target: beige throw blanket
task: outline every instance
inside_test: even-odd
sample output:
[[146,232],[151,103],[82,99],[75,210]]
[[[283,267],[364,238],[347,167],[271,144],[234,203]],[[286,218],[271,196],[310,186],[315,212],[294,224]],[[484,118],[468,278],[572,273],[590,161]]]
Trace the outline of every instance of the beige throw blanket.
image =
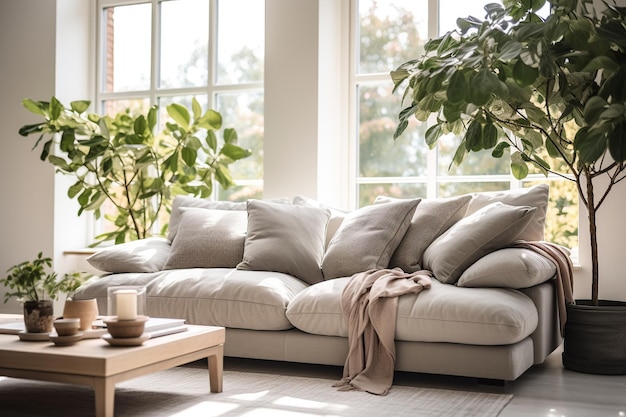
[[526,248],[534,251],[553,261],[556,266],[556,276],[557,302],[560,325],[561,336],[563,336],[565,324],[567,318],[566,309],[566,304],[574,304],[575,302],[573,295],[573,265],[568,253],[565,249],[551,242],[539,241],[525,241],[521,240],[513,243],[512,247]]
[[345,363],[343,377],[341,381],[334,385],[341,390],[359,390],[381,395],[386,395],[393,382],[395,363],[395,328],[397,313],[398,296],[409,293],[418,293],[426,288],[430,288],[432,272],[424,270],[408,274],[398,268],[393,269],[371,270],[353,275],[343,291],[341,301],[343,313],[348,322],[349,352]]

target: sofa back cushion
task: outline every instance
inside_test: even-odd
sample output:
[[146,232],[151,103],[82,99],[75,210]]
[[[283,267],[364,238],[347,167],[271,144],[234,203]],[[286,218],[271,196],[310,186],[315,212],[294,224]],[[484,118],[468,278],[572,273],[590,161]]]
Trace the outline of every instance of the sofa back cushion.
[[544,240],[544,232],[547,209],[549,202],[549,186],[546,184],[540,184],[531,187],[501,191],[473,193],[468,206],[466,215],[470,215],[482,208],[494,202],[499,202],[514,206],[528,206],[536,208],[530,221],[525,229],[517,238],[529,241],[540,241]]
[[322,262],[322,270],[325,279],[350,276],[354,274],[372,269],[387,268],[392,255],[408,229],[415,210],[421,199],[414,199],[410,200],[402,200],[376,205],[366,206],[347,214],[339,228],[330,241]]
[[507,246],[514,242],[532,219],[536,208],[525,206],[512,206],[497,202],[484,207],[459,221],[434,241],[424,252],[424,266],[433,272],[435,278],[444,283],[454,284],[465,270],[484,255]]
[[243,259],[236,267],[242,270],[273,271],[290,274],[310,284],[322,281],[323,277],[320,267],[324,253],[326,229],[330,214],[328,209],[287,204],[282,204],[256,200],[249,200],[247,205],[248,217],[247,234],[244,247]]
[[[429,200],[423,199],[416,208],[407,231],[392,256],[389,263],[389,267],[399,267],[406,272],[414,272],[422,269],[421,265],[423,253],[432,242],[465,215],[468,204],[472,198],[471,194],[462,196]],[[385,203],[400,200],[395,198],[383,196],[377,196],[375,204]]]
[[556,275],[556,265],[549,259],[532,250],[523,248],[504,248],[483,256],[464,271],[457,282],[457,286],[468,287],[497,287],[518,289],[532,287],[548,280]]
[[180,207],[180,219],[177,232],[171,244],[171,250],[164,269],[198,268],[234,268],[243,258],[244,245],[247,227],[247,212],[237,210],[218,210],[188,207]]
[[161,237],[150,237],[147,238],[123,243],[100,249],[86,259],[89,264],[100,271],[114,273],[134,273],[155,272],[161,270],[164,266],[168,258],[171,249],[169,240]]

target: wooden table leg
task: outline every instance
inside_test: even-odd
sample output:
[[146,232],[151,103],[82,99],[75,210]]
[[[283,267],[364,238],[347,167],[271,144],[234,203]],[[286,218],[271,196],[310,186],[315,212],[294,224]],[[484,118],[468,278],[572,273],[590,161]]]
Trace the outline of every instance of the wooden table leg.
[[223,345],[219,345],[214,348],[215,353],[209,356],[208,357],[208,367],[209,373],[210,391],[213,393],[218,393],[222,392],[223,388]]
[[94,383],[95,403],[95,411],[96,417],[114,417],[115,384],[112,380],[105,378],[96,378]]

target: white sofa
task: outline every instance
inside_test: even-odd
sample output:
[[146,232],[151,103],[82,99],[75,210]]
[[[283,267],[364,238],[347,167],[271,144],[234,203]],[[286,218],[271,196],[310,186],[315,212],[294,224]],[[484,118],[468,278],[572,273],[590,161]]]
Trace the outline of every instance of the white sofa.
[[561,343],[554,282],[555,263],[530,250],[509,247],[515,240],[542,240],[549,187],[540,185],[520,190],[474,194],[435,200],[402,200],[380,197],[375,204],[347,213],[330,209],[302,196],[290,202],[252,200],[245,203],[217,202],[181,196],[175,199],[167,238],[149,238],[103,249],[88,258],[89,264],[106,273],[94,277],[76,293],[76,298],[97,298],[100,311],[106,313],[108,286],[138,285],[147,287],[146,314],[150,316],[184,318],[188,323],[223,326],[227,328],[225,350],[227,356],[343,366],[348,351],[347,326],[340,304],[342,290],[352,275],[373,269],[400,267],[405,273],[426,269],[433,272],[432,287],[419,293],[399,296],[396,324],[396,370],[452,375],[504,381],[515,380],[534,364],[541,363]]

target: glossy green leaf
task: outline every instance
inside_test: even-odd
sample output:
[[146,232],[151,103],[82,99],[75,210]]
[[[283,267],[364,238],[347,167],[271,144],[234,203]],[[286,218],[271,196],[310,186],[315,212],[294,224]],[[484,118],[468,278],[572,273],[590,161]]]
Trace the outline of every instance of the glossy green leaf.
[[85,112],[89,107],[90,105],[90,101],[84,100],[79,100],[77,101],[72,101],[70,104],[70,108],[75,112],[80,114]]
[[171,119],[185,130],[188,130],[190,126],[190,115],[188,110],[183,106],[177,103],[173,103],[167,106],[167,113]]
[[442,135],[442,129],[441,124],[438,123],[428,128],[425,134],[425,139],[426,143],[430,149],[434,149],[438,140]]
[[525,87],[533,84],[536,80],[538,76],[538,69],[529,66],[524,63],[523,60],[520,59],[516,61],[513,67],[513,77],[516,83],[520,86]]
[[250,151],[242,148],[238,146],[231,143],[227,143],[221,148],[220,153],[235,161],[247,157],[252,153]]
[[450,78],[448,87],[446,91],[448,100],[452,103],[459,103],[465,100],[465,96],[468,85],[467,81],[462,71],[455,71]]
[[617,162],[622,162],[626,161],[626,121],[621,121],[623,122],[618,123],[613,130],[609,135],[608,140],[608,145],[611,157]]
[[217,137],[213,130],[209,130],[205,139],[205,141],[209,147],[213,152],[217,152],[217,144],[218,142]]
[[587,127],[583,127],[576,133],[574,145],[582,161],[586,163],[592,163],[599,159],[604,153],[607,147],[607,139],[605,134],[599,129],[590,129]]
[[181,151],[181,155],[183,160],[187,166],[192,166],[196,163],[197,157],[197,152],[195,149],[185,146],[187,147],[183,147]]

